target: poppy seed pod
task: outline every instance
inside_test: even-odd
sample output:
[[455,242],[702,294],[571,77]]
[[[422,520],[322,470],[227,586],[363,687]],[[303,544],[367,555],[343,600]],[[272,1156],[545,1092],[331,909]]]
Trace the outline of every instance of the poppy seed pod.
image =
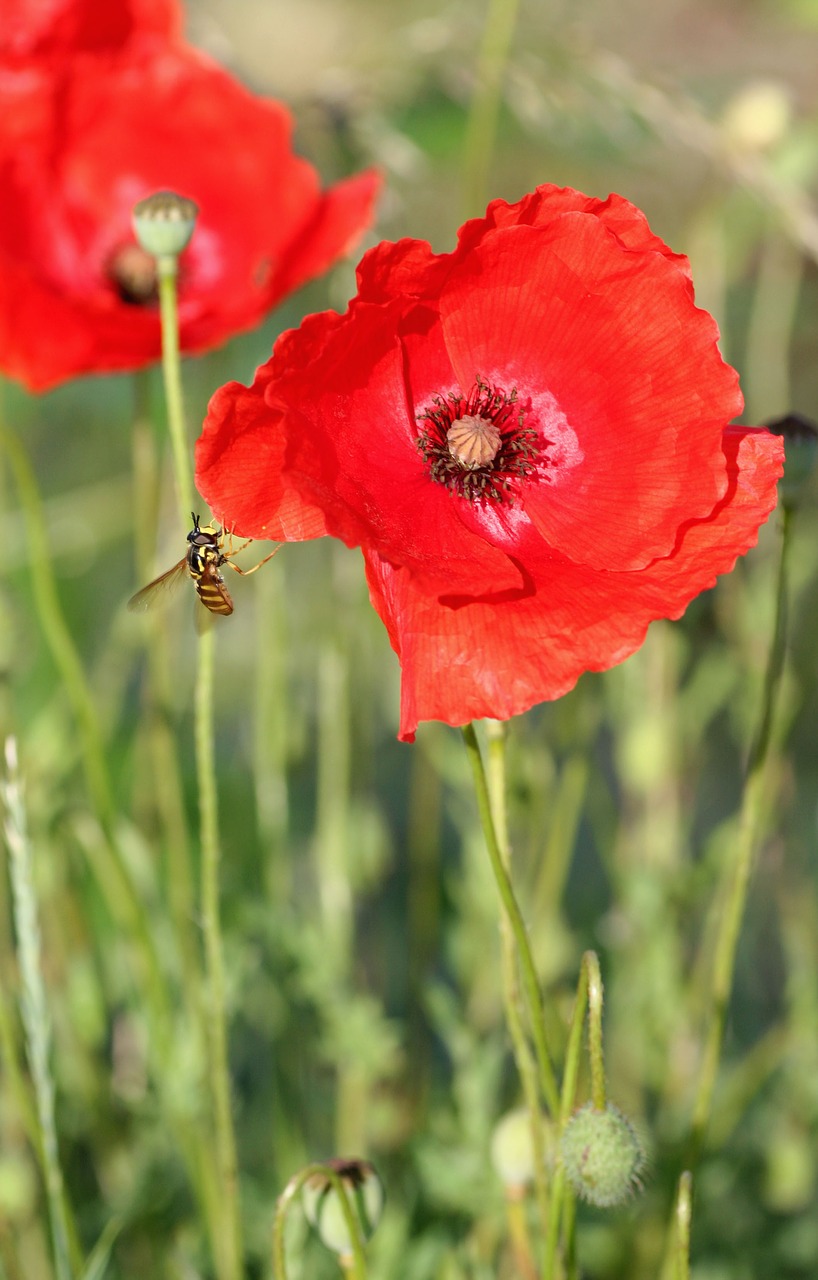
[[156,258],[177,257],[189,243],[194,231],[198,209],[193,201],[169,191],[160,191],[142,200],[134,206],[132,219],[134,231],[140,247]]

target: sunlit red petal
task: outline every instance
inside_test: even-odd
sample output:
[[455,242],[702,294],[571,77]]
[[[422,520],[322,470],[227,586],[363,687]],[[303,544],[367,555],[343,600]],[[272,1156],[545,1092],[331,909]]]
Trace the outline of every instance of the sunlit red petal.
[[[283,427],[277,431],[264,402],[266,379],[263,369],[250,389],[234,382],[220,388],[212,398],[204,428],[196,447],[197,487],[217,519],[238,536],[272,540],[299,540],[318,537],[330,532],[320,508],[303,503],[296,488],[284,480],[282,466],[286,437]],[[229,500],[225,500],[219,485],[219,476],[230,475]],[[263,503],[269,514],[269,519],[258,519],[258,510]],[[219,461],[214,475],[214,458]]]
[[644,259],[624,254],[598,221],[574,216],[561,218],[545,233],[524,226],[502,230],[480,245],[452,271],[439,303],[447,348],[462,385],[468,386],[478,376],[516,386],[524,402],[531,396],[544,439],[556,441],[561,465],[548,467],[539,486],[527,486],[524,506],[549,544],[578,562],[609,569],[639,568],[668,551],[675,541],[680,498],[691,516],[709,512],[725,483],[718,466],[723,425],[742,408],[736,377],[717,353],[714,321],[692,305],[685,281],[657,254]]
[[[277,379],[271,367],[264,374],[264,394],[255,398],[258,420],[243,419],[239,432],[229,410],[231,395],[214,398],[197,455],[199,490],[215,508],[227,512],[239,532],[259,537],[261,524],[272,529],[279,518],[280,489],[276,483],[248,504],[245,471],[253,468],[251,449],[243,457],[241,473],[236,473],[236,437],[264,433],[275,416],[286,421],[285,484],[297,489],[303,503],[322,511],[329,531],[350,545],[375,545],[383,556],[411,566],[412,573],[430,589],[452,589],[467,593],[519,589],[523,577],[518,565],[507,554],[461,524],[457,505],[442,485],[431,485],[416,443],[418,425],[407,397],[403,351],[395,333],[396,317],[363,303],[355,308],[354,323],[330,314],[325,329],[321,317],[314,317],[299,330],[284,336],[276,348],[276,358],[287,371]],[[308,398],[301,395],[305,380],[311,388]]]
[[747,432],[737,428],[725,433],[724,442],[728,492],[709,518],[688,523],[675,553],[651,566],[650,572],[606,573],[569,563],[533,543],[527,560],[536,587],[531,594],[499,604],[479,602],[448,606],[418,587],[406,571],[392,567],[375,554],[364,551],[371,598],[387,628],[402,669],[400,737],[411,741],[420,720],[437,719],[456,725],[482,716],[503,719],[567,692],[585,670],[603,670],[628,657],[643,641],[649,622],[661,617],[679,617],[693,597],[713,584],[756,541],[759,522],[772,510],[783,459],[781,443],[764,432]]

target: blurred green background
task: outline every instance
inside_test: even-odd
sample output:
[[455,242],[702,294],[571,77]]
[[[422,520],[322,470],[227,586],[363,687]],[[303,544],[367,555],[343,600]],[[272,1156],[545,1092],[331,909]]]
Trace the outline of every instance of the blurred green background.
[[[499,994],[496,901],[458,733],[424,725],[413,747],[397,744],[398,666],[367,599],[359,556],[337,545],[290,546],[253,580],[235,583],[236,615],[218,630],[217,735],[230,1038],[250,1278],[269,1276],[271,1209],[288,1178],[312,1157],[361,1154],[374,1160],[387,1183],[387,1212],[370,1250],[373,1278],[514,1276],[503,1250],[503,1196],[487,1154],[493,1125],[519,1099]],[[0,730],[17,733],[26,783],[51,1012],[61,1154],[78,1230],[87,1251],[112,1214],[123,1221],[108,1275],[189,1279],[212,1276],[186,1136],[203,1112],[202,1050],[190,1014],[185,951],[198,945],[198,918],[178,896],[186,849],[196,877],[196,803],[191,716],[195,644],[190,601],[176,600],[167,615],[171,697],[148,715],[144,627],[123,606],[141,582],[134,560],[132,379],[85,379],[38,399],[4,386],[3,411],[35,470],[62,609],[92,690],[116,803],[115,832],[163,965],[168,1007],[163,1024],[116,886],[106,879],[103,830],[83,769],[81,729],[45,636],[31,571],[31,543],[12,474],[2,471],[5,534],[0,602]],[[611,1098],[639,1124],[651,1155],[645,1192],[619,1211],[578,1210],[581,1273],[604,1280],[658,1276],[696,1078],[712,942],[772,629],[780,521],[774,515],[751,554],[676,624],[656,624],[636,657],[511,725],[511,814],[516,880],[553,1017],[553,1040],[564,1042],[582,950],[599,951],[606,985],[606,1054]],[[814,0],[522,4],[504,84],[496,150],[487,160],[487,196],[515,199],[545,180],[603,196],[614,189],[641,206],[658,235],[691,258],[698,301],[719,319],[725,356],[740,370],[751,424],[793,409],[818,417],[818,215],[818,4]],[[788,663],[776,727],[770,805],[745,920],[713,1124],[697,1178],[692,1249],[695,1280],[807,1280],[818,1275],[818,909],[815,886],[818,821],[818,525],[813,484],[795,514]],[[483,5],[357,0],[205,0],[189,6],[189,37],[257,90],[287,99],[297,119],[297,145],[329,181],[374,162],[387,178],[376,237],[423,236],[445,252],[464,218],[482,211],[465,194],[462,155],[485,18]],[[25,1126],[27,1091],[7,882],[0,879],[0,1273],[10,1280],[52,1276],[41,1182]],[[343,305],[355,286],[350,263],[288,300],[259,330],[184,368],[192,440],[213,389],[232,377],[248,383],[277,333],[313,310]],[[303,1225],[293,1228],[293,1275],[333,1276],[337,1265]],[[168,471],[159,524],[155,570],[170,566],[183,550]],[[177,761],[184,805],[156,763],[168,749]],[[165,438],[160,378],[149,379],[157,442]]]

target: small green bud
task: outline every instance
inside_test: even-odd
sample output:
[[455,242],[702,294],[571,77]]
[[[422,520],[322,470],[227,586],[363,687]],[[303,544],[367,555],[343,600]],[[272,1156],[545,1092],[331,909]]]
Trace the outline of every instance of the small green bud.
[[169,191],[160,191],[138,202],[133,209],[132,222],[138,243],[144,250],[157,258],[175,258],[181,253],[190,241],[195,226],[198,209],[194,202]]
[[[327,1248],[341,1255],[352,1253],[352,1244],[338,1194],[329,1178],[317,1171],[306,1181],[302,1190],[302,1199],[306,1216]],[[364,1241],[368,1240],[377,1226],[381,1216],[385,1200],[383,1184],[373,1165],[368,1161],[357,1159],[332,1159],[324,1163],[342,1179],[352,1209],[357,1218]]]
[[792,412],[765,424],[770,431],[783,437],[785,448],[785,465],[783,477],[779,484],[779,492],[783,505],[791,509],[797,505],[815,471],[815,465],[818,458],[818,426],[807,417],[798,413]]
[[623,1203],[634,1191],[641,1188],[640,1176],[645,1164],[644,1151],[633,1127],[624,1114],[611,1104],[599,1111],[590,1102],[571,1117],[563,1132],[561,1146],[566,1174],[574,1190],[579,1197],[599,1207],[609,1207]]

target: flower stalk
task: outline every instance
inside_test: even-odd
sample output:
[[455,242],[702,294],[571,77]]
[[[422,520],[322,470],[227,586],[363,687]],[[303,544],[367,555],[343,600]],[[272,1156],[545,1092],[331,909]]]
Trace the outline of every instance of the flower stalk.
[[548,1048],[541,993],[525,924],[510,881],[497,835],[483,760],[474,725],[469,724],[461,728],[473,776],[479,815],[501,903],[513,935],[522,974],[523,987],[535,1050],[542,1093],[550,1113],[555,1116],[559,1109],[559,1094]]
[[[546,1230],[549,1214],[549,1204],[543,1124],[537,1078],[537,1065],[531,1051],[524,1024],[524,1012],[519,981],[518,958],[514,935],[507,911],[503,908],[500,915],[502,962],[503,996],[507,1022],[528,1113],[533,1153],[533,1176],[542,1229]],[[510,875],[511,853],[508,829],[506,795],[506,727],[503,722],[489,721],[486,727],[488,743],[488,790],[493,824],[504,869]],[[508,1207],[516,1254],[522,1251],[520,1222],[525,1220],[515,1199]]]
[[676,1240],[674,1280],[690,1280],[690,1238],[692,1207],[692,1174],[686,1170],[680,1177],[675,1208]]
[[70,1226],[59,1156],[55,1115],[55,1091],[51,1068],[51,1025],[41,967],[41,940],[33,878],[33,857],[28,833],[21,785],[18,776],[16,741],[10,737],[5,744],[6,779],[0,786],[5,811],[4,832],[8,851],[13,906],[22,989],[22,1017],[36,1105],[38,1140],[36,1144],[43,1168],[57,1280],[72,1280],[74,1273],[71,1263]]
[[180,372],[180,358],[177,280],[178,276],[177,259],[163,254],[157,261],[157,271],[162,331],[162,364],[169,433],[171,442],[178,498],[185,526],[195,505],[188,443],[186,437],[184,405]]
[[[220,853],[214,736],[214,685],[215,641],[213,632],[207,628],[199,637],[195,698],[195,746],[199,803],[201,858],[201,909],[207,983],[205,1014],[211,1094],[214,1112],[216,1157],[220,1185],[219,1216],[210,1223],[215,1263],[220,1280],[241,1280],[243,1251],[239,1201],[236,1143],[231,1108],[224,963],[219,904],[219,875]],[[183,405],[179,348],[176,257],[162,252],[157,257],[162,325],[163,372],[177,489],[185,521],[193,506],[193,491]]]
[[519,7],[519,0],[490,0],[477,65],[474,91],[468,120],[464,152],[464,216],[471,217],[485,203],[489,170],[495,145],[503,85],[503,77],[508,63]]
[[86,850],[108,907],[120,928],[132,939],[149,994],[158,1039],[163,1049],[168,1044],[169,1012],[166,986],[149,920],[120,849],[116,831],[116,810],[96,707],[79,656],[63,612],[50,551],[42,501],[31,465],[19,441],[0,423],[0,440],[13,476],[25,522],[34,601],[42,633],[76,719],[80,748],[88,791],[100,828],[100,837]]
[[[602,1021],[603,989],[598,958],[592,950],[583,955],[566,1053],[559,1110],[560,1130],[564,1129],[575,1103],[581,1055],[582,1035],[587,1009],[589,1025],[589,1049],[593,1106],[601,1112],[606,1105],[602,1041]],[[566,1213],[567,1188],[564,1162],[559,1160],[552,1185],[551,1208],[546,1241],[544,1280],[551,1280],[556,1272],[561,1224]]]

